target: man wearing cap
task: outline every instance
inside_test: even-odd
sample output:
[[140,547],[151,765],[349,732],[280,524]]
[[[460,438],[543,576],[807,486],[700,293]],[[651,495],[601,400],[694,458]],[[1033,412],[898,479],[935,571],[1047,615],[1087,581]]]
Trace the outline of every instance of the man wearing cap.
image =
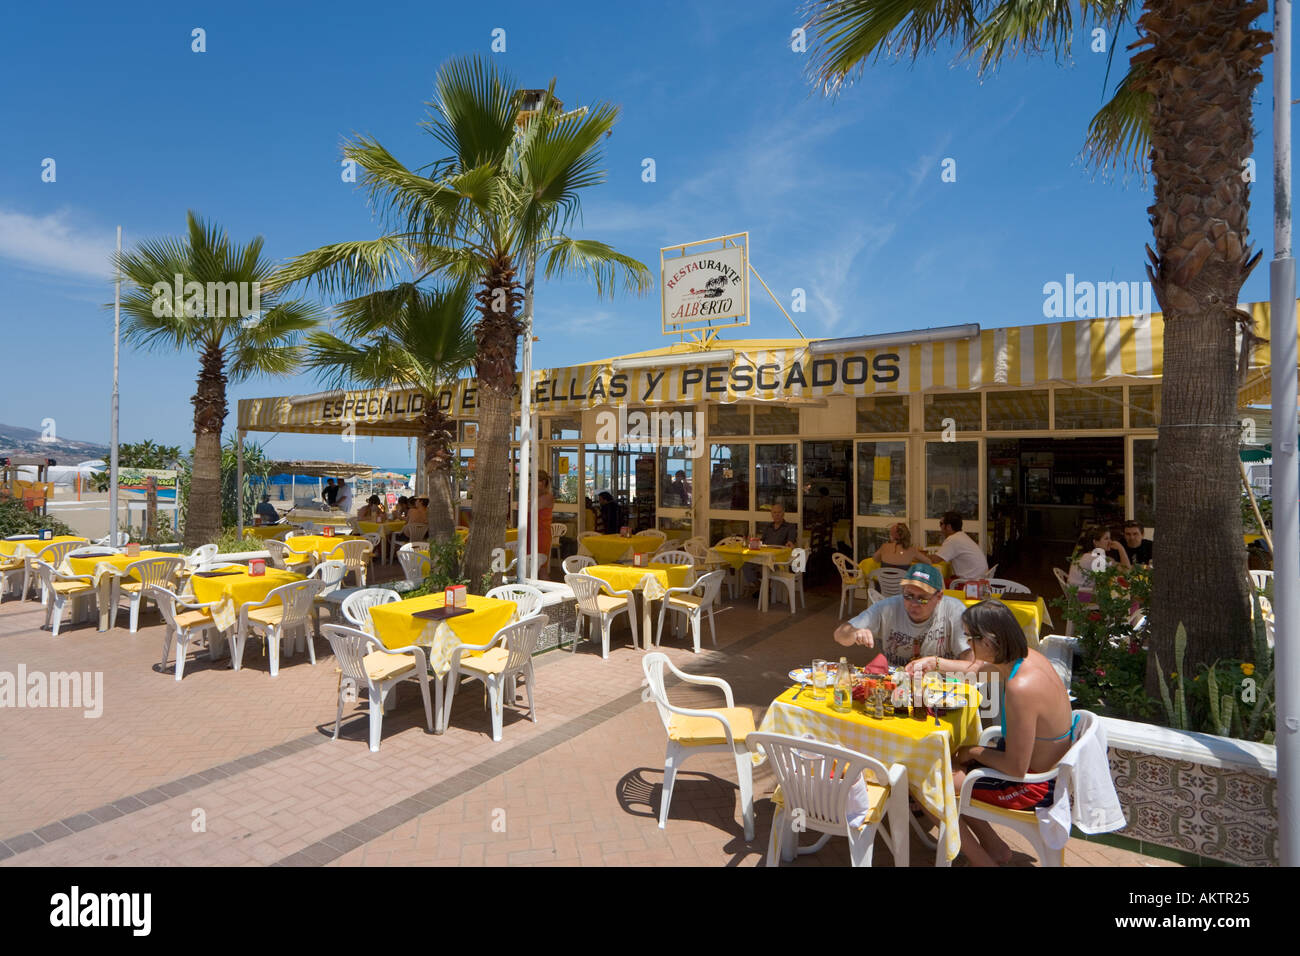
[[966,608],[961,600],[942,594],[943,581],[938,568],[917,562],[909,567],[902,581],[901,594],[879,601],[835,630],[835,642],[845,646],[861,645],[882,651],[891,665],[900,666],[918,657],[933,655],[952,660],[973,660],[973,651],[964,633],[961,618]]

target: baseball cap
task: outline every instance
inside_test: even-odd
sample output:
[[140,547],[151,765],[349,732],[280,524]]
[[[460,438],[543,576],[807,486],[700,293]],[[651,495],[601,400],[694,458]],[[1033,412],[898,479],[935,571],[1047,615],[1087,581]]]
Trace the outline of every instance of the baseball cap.
[[929,594],[933,594],[943,590],[943,579],[937,568],[925,563],[915,563],[909,567],[900,584],[912,584]]

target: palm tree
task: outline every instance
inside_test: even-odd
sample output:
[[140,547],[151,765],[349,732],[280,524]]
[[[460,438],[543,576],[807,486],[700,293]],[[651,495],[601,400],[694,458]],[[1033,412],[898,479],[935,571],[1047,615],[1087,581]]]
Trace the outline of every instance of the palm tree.
[[[1148,273],[1164,317],[1164,360],[1157,482],[1158,572],[1153,589],[1151,647],[1169,667],[1177,625],[1186,624],[1190,665],[1250,656],[1248,579],[1242,543],[1236,414],[1239,358],[1234,341],[1244,315],[1235,308],[1239,290],[1259,258],[1248,242],[1249,185],[1242,176],[1242,162],[1253,148],[1251,101],[1271,36],[1250,24],[1268,9],[1265,0],[1146,0],[1138,24],[1140,49],[1110,103],[1093,120],[1088,144],[1094,157],[1106,160],[1140,152],[1148,144],[1156,200],[1148,209],[1155,234]],[[863,68],[867,59],[891,52],[916,58],[954,41],[966,56],[979,56],[982,70],[1014,52],[1068,51],[1073,24],[1072,3],[984,5],[966,0],[851,0],[811,3],[808,28],[820,40],[811,73],[830,92]],[[1136,6],[1127,0],[1078,0],[1079,18],[1118,27]],[[1148,691],[1157,691],[1154,654],[1148,665]]]
[[416,387],[423,395],[424,464],[430,491],[430,535],[441,540],[451,536],[455,523],[455,505],[452,493],[452,467],[455,424],[438,404],[438,390],[461,374],[473,361],[475,350],[469,283],[463,282],[444,290],[423,290],[411,283],[343,302],[338,308],[343,338],[321,330],[309,335],[307,364],[334,388],[349,385],[390,388]]
[[216,540],[221,531],[222,501],[221,474],[221,434],[227,411],[226,382],[239,382],[259,374],[289,374],[298,364],[297,336],[318,323],[321,311],[314,304],[286,299],[264,287],[274,268],[262,256],[263,240],[260,236],[244,246],[233,245],[223,230],[201,221],[193,211],[187,214],[187,236],[147,240],[117,259],[124,282],[129,283],[122,300],[123,338],[144,348],[171,351],[191,348],[200,353],[200,369],[193,398],[195,443],[190,491],[186,505],[184,544],[189,548]]
[[408,169],[375,140],[360,136],[345,147],[344,154],[359,165],[373,205],[382,210],[393,231],[377,240],[333,244],[293,260],[276,281],[287,282],[315,275],[324,287],[352,294],[384,287],[406,266],[419,276],[438,271],[476,283],[479,319],[476,325],[478,406],[477,462],[472,482],[474,516],[466,552],[466,577],[477,583],[487,570],[491,551],[504,539],[510,496],[509,450],[522,303],[529,315],[533,290],[519,281],[518,270],[536,262],[547,278],[581,274],[593,280],[598,296],[611,295],[618,281],[639,295],[651,287],[651,272],[644,264],[595,240],[571,238],[564,232],[580,218],[582,190],[604,181],[599,143],[611,131],[619,110],[607,103],[561,114],[550,90],[543,91],[539,108],[521,119],[524,93],[487,58],[473,57],[449,61],[439,70],[426,128],[446,153],[427,167],[427,175]]

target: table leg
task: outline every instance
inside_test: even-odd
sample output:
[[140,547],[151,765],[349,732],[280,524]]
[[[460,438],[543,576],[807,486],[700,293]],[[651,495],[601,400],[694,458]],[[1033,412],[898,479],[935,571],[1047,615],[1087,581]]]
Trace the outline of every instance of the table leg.
[[769,566],[763,563],[759,599],[759,610],[765,613],[768,609],[769,587]]
[[111,588],[111,577],[106,574],[101,577],[97,590],[98,610],[98,624],[97,628],[100,633],[108,630],[109,599],[109,592]]
[[651,636],[651,601],[645,594],[643,590],[637,593],[639,593],[642,604],[642,626],[643,646],[646,651],[650,650],[652,645]]

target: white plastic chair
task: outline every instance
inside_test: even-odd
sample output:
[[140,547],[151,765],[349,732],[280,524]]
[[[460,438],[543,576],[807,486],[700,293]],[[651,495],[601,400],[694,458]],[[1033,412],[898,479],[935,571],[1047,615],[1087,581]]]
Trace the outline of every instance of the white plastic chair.
[[[746,744],[747,735],[755,732],[753,714],[747,707],[736,708],[730,684],[719,678],[690,675],[677,669],[664,653],[656,651],[645,655],[642,664],[651,699],[655,703],[668,736],[665,760],[665,772],[658,825],[661,830],[665,827],[677,772],[686,759],[699,753],[730,752],[736,760],[745,840],[752,841],[754,837],[752,759]],[[718,687],[723,693],[726,707],[717,709],[690,709],[672,705],[667,696],[664,681],[665,668],[684,682]]]
[[428,531],[428,527],[427,523],[414,523],[408,522],[403,528],[400,533],[405,537],[408,542],[412,542],[423,541],[427,539]]
[[219,552],[218,544],[210,543],[195,548],[185,559],[186,570],[192,571],[205,570],[207,566],[213,562]]
[[584,541],[588,538],[598,534],[598,532],[592,531],[584,531],[577,534],[578,555],[592,558],[594,562],[595,556],[586,546]]
[[312,613],[314,634],[320,635],[320,627],[319,614],[322,607],[328,608],[333,621],[335,616],[334,605],[324,600],[326,596],[341,589],[346,570],[344,563],[338,560],[324,560],[316,566],[308,577],[321,581],[321,588],[317,593],[313,603]]
[[[1072,787],[1071,768],[1059,766],[1050,771],[1017,777],[983,767],[968,771],[959,796],[959,813],[970,818],[1008,827],[1027,839],[1033,844],[1041,865],[1049,867],[1064,866],[1064,849],[1052,851],[1043,840],[1035,810],[1010,810],[972,799],[972,792],[977,781],[984,778],[1026,783],[1044,782],[1056,779],[1054,798],[1058,802]],[[1100,733],[1100,723],[1095,714],[1084,710],[1075,710],[1078,720],[1074,740],[1068,753],[1079,751],[1090,738]],[[984,730],[979,741],[982,746],[988,746],[1000,738],[1001,728],[993,727]]]
[[350,594],[342,603],[341,613],[351,626],[364,631],[371,626],[369,611],[371,607],[399,601],[401,597],[395,592],[386,588],[366,588]]
[[[0,602],[15,582],[26,582],[28,571],[26,558],[4,557],[0,559]],[[20,599],[25,598],[25,592],[20,595]]]
[[901,593],[901,584],[906,574],[906,569],[887,567],[881,567],[872,570],[866,577],[868,590],[877,592],[881,597],[890,597]]
[[[793,843],[791,856],[818,852],[834,836],[844,836],[849,840],[851,866],[871,866],[877,829],[885,822],[883,833],[897,867],[908,867],[910,851],[907,770],[902,764],[887,765],[874,758],[848,749],[808,739],[776,734],[752,732],[746,737],[749,750],[764,753],[778,784],[766,866],[779,867],[787,839]],[[798,847],[798,833],[805,829],[822,834],[810,847]]]
[[1031,595],[1032,593],[1028,587],[1019,583],[1008,579],[996,578],[989,578],[989,587],[991,592],[998,595],[1013,594],[1020,594]]
[[338,694],[335,731],[332,738],[337,741],[345,702],[350,702],[362,687],[367,688],[369,703],[369,748],[371,752],[379,752],[384,711],[396,705],[396,686],[406,679],[415,679],[421,687],[428,731],[434,732],[434,716],[430,698],[426,656],[424,650],[417,646],[395,649],[386,648],[377,638],[355,629],[329,623],[322,628],[341,670]]
[[28,551],[35,551],[35,557],[25,559],[25,568],[21,596],[25,600],[29,592],[30,583],[34,580],[41,581],[40,597],[42,604],[46,604],[48,596],[43,581],[36,574],[32,563],[37,560],[44,561],[57,569],[70,551],[86,545],[90,542],[83,538],[73,541],[56,542],[38,549],[32,545],[39,545],[39,541],[28,542]]
[[431,560],[426,553],[414,550],[404,543],[398,552],[398,559],[406,581],[413,584],[420,584],[431,571]]
[[[519,677],[525,680],[530,721],[537,722],[533,691],[534,683],[532,657],[543,629],[550,621],[546,615],[536,614],[516,621],[500,629],[486,645],[458,645],[453,648],[441,725],[447,726],[456,690],[462,680],[476,680],[483,683],[487,692],[492,724],[492,739],[498,743],[501,739],[506,690],[510,688],[513,705]],[[480,652],[479,656],[465,656],[469,652]]]
[[368,540],[347,540],[341,542],[325,556],[330,560],[342,560],[346,566],[345,577],[347,572],[353,573],[357,584],[363,588],[367,586],[367,577],[373,554],[373,544]]
[[720,569],[702,576],[689,587],[668,588],[661,605],[655,641],[656,647],[660,644],[665,616],[669,610],[686,615],[692,631],[694,653],[699,653],[701,648],[702,615],[707,609],[712,644],[717,647],[714,607],[723,582],[724,572]]
[[1260,591],[1265,590],[1269,582],[1273,580],[1274,571],[1261,569],[1252,569],[1249,572],[1253,587]]
[[791,615],[794,613],[800,600],[806,610],[806,599],[803,588],[803,576],[806,569],[808,551],[803,548],[794,548],[792,552],[790,563],[776,566],[769,574],[769,592],[775,585],[779,585],[788,593]]
[[165,671],[174,641],[176,646],[175,681],[182,681],[189,645],[193,642],[205,639],[208,631],[217,629],[209,610],[216,603],[196,604],[183,602],[179,595],[164,587],[157,585],[150,585],[149,597],[155,601],[164,620],[163,650],[160,666]]
[[484,597],[514,602],[517,606],[511,622],[516,622],[541,614],[544,596],[542,591],[530,585],[515,583],[509,583],[490,589]]
[[576,554],[563,559],[562,566],[563,571],[566,575],[579,573],[583,569],[594,565],[597,563],[594,558],[584,555]]
[[322,586],[321,580],[310,578],[279,586],[270,591],[264,601],[254,605],[245,604],[240,610],[232,657],[234,669],[240,670],[246,642],[251,635],[250,630],[256,628],[262,631],[269,659],[270,677],[278,676],[280,652],[285,638],[289,638],[286,656],[292,652],[294,638],[305,643],[313,666],[316,662],[314,642],[308,629],[315,598]]
[[832,560],[841,578],[841,597],[839,615],[842,620],[845,616],[845,605],[847,601],[850,616],[854,615],[856,598],[860,595],[867,598],[865,580],[862,570],[847,556],[838,551],[832,553]]
[[124,530],[118,532],[116,536],[116,544],[113,543],[113,534],[106,535],[101,538],[95,539],[92,543],[98,546],[116,547],[120,547],[130,543],[130,535],[128,531]]
[[602,659],[608,659],[611,626],[617,615],[627,613],[635,649],[638,644],[637,623],[630,591],[614,591],[610,594],[600,593],[607,585],[602,580],[583,573],[565,575],[565,582],[574,592],[580,617],[576,627],[572,651],[576,653],[577,645],[583,629],[589,621],[597,623],[601,631],[602,649]]
[[[181,557],[143,559],[106,573],[112,573],[112,591],[110,600],[108,627],[115,627],[120,599],[124,593],[129,599],[129,633],[135,634],[138,629],[139,615],[143,605],[151,598],[149,589],[156,585],[172,590],[176,586],[185,563]],[[133,576],[138,576],[139,580],[132,580]]]
[[1072,672],[1075,653],[1079,643],[1078,638],[1064,635],[1053,634],[1040,637],[1038,649],[1048,660],[1061,678],[1067,692],[1071,686]]
[[74,619],[78,610],[86,611],[84,601],[94,602],[96,592],[91,575],[65,575],[60,573],[49,563],[38,558],[30,558],[27,563],[38,576],[43,590],[47,597],[44,627],[51,627],[54,636],[58,637],[64,608],[71,604]]
[[301,554],[292,550],[285,542],[272,538],[264,542],[265,549],[269,552],[271,564],[275,569],[304,573],[309,570],[314,560],[310,554]]
[[694,556],[684,550],[662,550],[654,554],[650,563],[676,565],[685,565],[693,570],[696,562]]
[[552,539],[551,543],[550,552],[558,559],[562,551],[562,541],[567,533],[567,526],[562,523],[556,523],[552,525],[551,532]]

